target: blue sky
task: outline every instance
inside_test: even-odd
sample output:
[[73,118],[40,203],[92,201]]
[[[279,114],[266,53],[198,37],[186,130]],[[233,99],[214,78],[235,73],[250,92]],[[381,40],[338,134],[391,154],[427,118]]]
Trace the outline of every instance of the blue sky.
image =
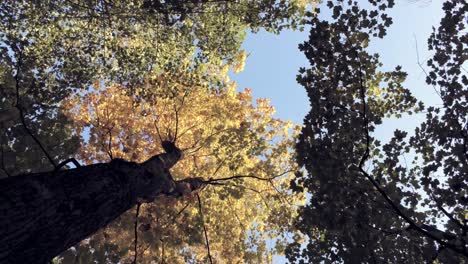
[[[250,55],[247,59],[244,71],[238,74],[232,74],[230,78],[238,82],[238,89],[251,88],[254,96],[270,98],[272,104],[277,110],[276,117],[287,119],[300,124],[309,109],[308,99],[304,88],[296,83],[296,77],[299,67],[308,65],[305,57],[298,49],[298,44],[307,39],[308,33],[306,29],[304,32],[285,31],[279,35],[274,35],[263,31],[257,34],[248,35],[243,47]],[[380,53],[382,65],[382,70],[390,70],[399,65],[409,74],[405,84],[416,97],[424,102],[426,106],[439,104],[440,100],[432,88],[425,84],[425,76],[418,65],[416,47],[416,41],[418,45],[419,59],[422,65],[426,65],[425,60],[431,55],[427,50],[427,39],[432,31],[432,26],[437,27],[443,14],[442,9],[442,1],[428,1],[396,0],[396,5],[390,12],[394,22],[384,40],[376,40],[370,44],[370,51]],[[393,131],[397,128],[411,132],[424,118],[424,113],[396,120],[392,119],[387,120],[375,132],[376,137],[385,141],[393,135]],[[286,259],[281,256],[274,256],[273,263],[285,263]]]
[[[244,71],[238,74],[232,74],[230,78],[238,82],[238,89],[252,88],[254,97],[268,97],[277,110],[276,117],[290,120],[296,123],[302,123],[303,118],[309,110],[308,99],[304,88],[297,84],[295,80],[299,67],[308,65],[305,57],[298,49],[298,44],[307,39],[308,31],[303,32],[295,31],[284,31],[279,36],[262,31],[256,34],[249,34],[243,46],[249,55]],[[432,105],[440,103],[432,87],[425,85],[425,76],[417,63],[417,56],[415,44],[417,39],[420,61],[424,64],[430,54],[427,50],[427,39],[432,30],[432,26],[437,27],[442,16],[442,1],[428,1],[396,0],[396,5],[390,12],[394,22],[390,28],[387,35],[383,40],[379,39],[370,44],[370,51],[380,53],[383,64],[383,70],[389,70],[400,64],[409,75],[405,84],[417,98],[422,99],[426,105]],[[389,137],[395,128],[404,129],[410,131],[421,121],[424,115],[410,117],[411,122],[404,118],[400,120],[389,120],[376,131],[378,137],[384,139]]]

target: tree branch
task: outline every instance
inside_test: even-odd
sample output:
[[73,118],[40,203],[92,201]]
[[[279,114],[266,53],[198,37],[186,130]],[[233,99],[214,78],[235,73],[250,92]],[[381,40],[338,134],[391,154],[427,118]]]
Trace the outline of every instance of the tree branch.
[[19,91],[20,87],[19,80],[19,76],[21,71],[22,61],[22,52],[18,50],[17,55],[17,62],[16,72],[14,76],[16,92],[16,102],[15,107],[18,109],[21,123],[22,123],[24,129],[28,135],[32,138],[42,151],[45,155],[54,168],[57,168],[57,165],[38,139],[31,131],[28,127],[26,123],[24,113],[21,105],[20,104],[20,95]]
[[[426,77],[430,76],[428,74],[422,65],[420,61],[419,54],[418,45],[417,40],[415,35],[413,34],[414,39],[415,43],[416,54],[417,58],[417,63],[419,67],[425,75]],[[439,98],[443,100],[440,91],[433,85],[431,85],[436,94],[440,97]]]
[[[356,50],[356,56],[359,61],[359,76],[361,89],[361,99],[363,106],[363,119],[365,131],[366,139],[366,147],[364,155],[361,158],[357,167],[358,170],[368,179],[381,195],[393,209],[397,215],[404,219],[410,226],[423,235],[436,241],[441,245],[451,249],[456,252],[468,257],[468,251],[459,248],[455,245],[448,243],[430,232],[424,229],[403,212],[390,198],[386,193],[380,186],[373,177],[368,174],[364,169],[363,166],[366,161],[369,157],[370,147],[370,138],[366,108],[365,87],[363,83],[362,72],[362,66],[360,60],[359,55]],[[356,165],[352,164],[350,168],[356,169]],[[437,230],[443,233],[443,231]]]
[[285,175],[286,174],[292,172],[292,170],[288,170],[278,175],[273,176],[269,178],[265,178],[254,175],[236,175],[222,178],[212,179],[205,181],[207,184],[211,184],[223,181],[227,181],[235,179],[247,178],[258,179],[256,180],[266,181],[270,181]]
[[8,176],[6,177],[11,177],[11,175],[7,170],[6,166],[5,165],[4,158],[4,154],[3,141],[0,145],[1,151],[1,168],[3,172]]
[[55,169],[55,171],[58,171],[59,170],[68,163],[71,162],[77,167],[77,168],[82,166],[81,165],[75,158],[70,158],[63,161],[64,162],[59,163]]
[[461,228],[464,230],[467,229],[461,222],[454,218],[454,216],[448,212],[445,208],[443,208],[442,204],[438,201],[433,193],[430,194],[430,195],[439,210],[441,210],[447,217]]
[[202,209],[201,200],[199,194],[197,194],[198,203],[200,215],[203,226],[205,238],[207,250],[208,256],[210,263],[211,264],[213,264],[212,258],[211,256],[209,243],[206,226],[205,226],[203,213]]
[[137,263],[137,259],[138,251],[137,253],[138,241],[138,229],[137,231],[138,224],[138,220],[141,204],[139,201],[137,204],[135,217],[134,228],[134,258],[132,263],[135,264]]

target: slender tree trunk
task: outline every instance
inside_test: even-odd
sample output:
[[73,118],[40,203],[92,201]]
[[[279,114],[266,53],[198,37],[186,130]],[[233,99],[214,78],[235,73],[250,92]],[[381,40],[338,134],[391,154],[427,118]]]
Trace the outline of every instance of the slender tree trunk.
[[[0,263],[45,263],[55,256],[89,236],[131,208],[139,201],[150,201],[160,194],[176,195],[177,183],[173,181],[167,166],[167,160],[173,158],[171,166],[180,158],[180,154],[171,156],[164,154],[154,157],[142,164],[117,160],[107,163],[85,166],[74,169],[52,172],[23,175],[0,180]],[[184,184],[192,190],[200,186],[193,187],[190,180]]]

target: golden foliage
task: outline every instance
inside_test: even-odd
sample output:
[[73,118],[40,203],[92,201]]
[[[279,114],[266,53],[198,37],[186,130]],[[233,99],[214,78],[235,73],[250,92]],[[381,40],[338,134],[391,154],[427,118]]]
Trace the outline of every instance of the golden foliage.
[[[273,117],[274,109],[267,99],[257,99],[254,103],[250,89],[236,92],[236,84],[226,78],[226,65],[208,68],[222,81],[222,87],[212,88],[202,82],[188,87],[182,85],[183,81],[194,77],[186,71],[181,73],[176,80],[167,78],[174,75],[159,74],[146,84],[145,91],[151,90],[153,96],[139,97],[137,92],[131,95],[125,94],[119,85],[103,87],[96,82],[92,93],[77,94],[66,102],[67,115],[74,120],[78,133],[89,136],[80,151],[80,158],[86,162],[109,161],[110,157],[141,162],[154,155],[162,152],[161,140],[175,140],[178,147],[184,150],[184,157],[171,171],[176,180],[189,177],[220,178],[236,175],[252,175],[273,180],[265,181],[252,178],[241,178],[221,182],[225,185],[208,186],[200,192],[204,212],[204,221],[208,231],[211,253],[217,263],[258,263],[267,261],[276,251],[266,246],[267,240],[275,241],[281,247],[297,205],[303,202],[303,197],[287,192],[292,173],[297,170],[291,153],[294,141],[290,134],[296,134],[298,129],[288,122]],[[201,263],[207,256],[202,226],[196,200],[192,196],[176,201],[158,201],[142,206],[141,225],[146,227],[146,231],[141,231],[141,263],[148,263],[152,260],[164,260],[168,263],[185,263],[188,258]],[[133,212],[128,212],[105,230],[107,237],[96,235],[93,239],[100,241],[98,245],[117,245],[120,259],[130,259],[133,254],[131,242],[133,235]],[[239,70],[243,67],[244,53],[233,67]]]

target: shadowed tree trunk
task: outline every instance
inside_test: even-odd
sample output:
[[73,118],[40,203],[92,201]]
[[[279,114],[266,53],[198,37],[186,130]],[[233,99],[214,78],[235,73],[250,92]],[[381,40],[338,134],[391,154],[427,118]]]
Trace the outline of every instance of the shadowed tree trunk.
[[[174,165],[181,156],[181,151],[176,148],[173,152],[158,155],[141,164],[119,160],[113,160],[112,162],[85,166],[74,169],[52,172],[23,175],[0,180],[0,263],[45,263],[49,261],[55,256],[84,239],[106,225],[141,201],[152,201],[157,195],[179,196],[188,190],[192,191],[201,187],[203,180],[198,178],[189,179],[174,183],[168,169]],[[179,186],[183,186],[185,190],[180,190]]]

